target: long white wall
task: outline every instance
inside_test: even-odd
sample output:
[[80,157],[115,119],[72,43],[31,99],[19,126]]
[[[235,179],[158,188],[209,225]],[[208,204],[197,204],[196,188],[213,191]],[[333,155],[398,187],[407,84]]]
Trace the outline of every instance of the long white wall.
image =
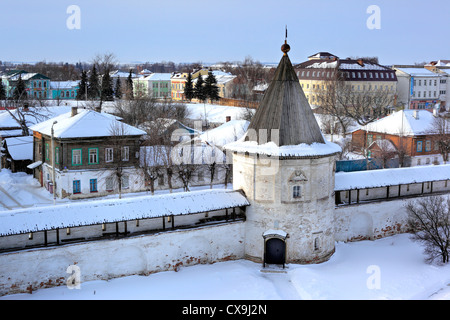
[[168,231],[152,235],[139,236],[110,241],[95,241],[48,248],[4,253],[0,255],[0,295],[22,292],[58,285],[66,285],[67,279],[72,275],[66,272],[68,267],[72,265],[78,266],[81,273],[81,281],[102,280],[118,277],[137,274],[147,274],[160,271],[177,270],[178,267],[201,263],[210,263],[227,260],[240,259],[244,257],[244,222],[234,222],[220,225],[202,227],[197,229]]

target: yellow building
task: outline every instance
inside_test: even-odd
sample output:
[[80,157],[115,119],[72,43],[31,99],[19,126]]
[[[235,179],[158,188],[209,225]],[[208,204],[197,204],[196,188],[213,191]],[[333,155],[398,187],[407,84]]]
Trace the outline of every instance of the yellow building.
[[357,59],[342,59],[327,52],[320,52],[309,57],[307,61],[299,64],[294,67],[300,83],[307,99],[312,107],[320,106],[321,97],[325,91],[329,89],[339,81],[350,91],[354,93],[374,93],[384,91],[396,96],[397,89],[397,79],[395,71],[389,68],[369,60]]
[[188,75],[188,73],[173,73],[171,77],[171,95],[173,100],[176,100],[181,101],[185,99],[184,92],[185,85]]

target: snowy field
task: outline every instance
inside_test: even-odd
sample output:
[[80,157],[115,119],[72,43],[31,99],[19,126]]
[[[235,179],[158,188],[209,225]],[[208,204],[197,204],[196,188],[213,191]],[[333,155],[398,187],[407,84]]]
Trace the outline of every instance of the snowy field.
[[425,264],[421,246],[410,240],[408,235],[404,234],[373,241],[364,241],[352,243],[337,243],[336,252],[329,261],[318,265],[288,265],[285,273],[271,273],[261,272],[261,265],[245,260],[223,262],[207,265],[199,265],[182,268],[178,271],[162,272],[145,276],[132,276],[103,281],[83,282],[79,289],[69,289],[65,286],[39,290],[29,294],[20,294],[1,297],[2,300],[107,300],[114,299],[123,300],[132,299],[186,300],[352,300],[377,300],[381,299],[396,300],[450,300],[450,265],[442,266]]

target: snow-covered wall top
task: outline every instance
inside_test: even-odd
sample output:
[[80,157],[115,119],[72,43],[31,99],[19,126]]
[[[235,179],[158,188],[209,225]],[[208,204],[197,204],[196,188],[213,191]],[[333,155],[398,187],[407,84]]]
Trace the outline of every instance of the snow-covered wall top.
[[14,210],[0,213],[0,236],[56,229],[121,221],[141,219],[173,215],[181,215],[205,212],[249,205],[248,201],[242,192],[216,189],[214,190],[207,190],[160,195],[135,197],[127,199],[99,200],[62,205]]
[[402,168],[386,169],[364,171],[352,172],[339,172],[335,174],[335,191],[370,188],[383,187],[395,185],[419,183],[433,181],[450,180],[450,165],[434,165],[430,166],[422,166]]

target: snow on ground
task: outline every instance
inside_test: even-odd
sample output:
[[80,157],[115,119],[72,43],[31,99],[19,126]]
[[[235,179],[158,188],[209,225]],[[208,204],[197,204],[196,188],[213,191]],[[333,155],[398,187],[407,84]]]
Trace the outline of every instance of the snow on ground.
[[[39,182],[30,175],[23,172],[12,173],[10,169],[6,169],[2,168],[0,172],[0,211],[24,208],[35,206],[48,205],[53,203],[52,195],[44,188],[40,186]],[[58,203],[65,202],[64,200],[58,200]]]
[[117,299],[208,300],[287,300],[291,299],[362,300],[381,299],[406,300],[421,299],[419,300],[438,299],[450,300],[450,265],[442,266],[425,264],[421,246],[410,240],[407,233],[374,241],[365,241],[350,243],[337,243],[336,252],[329,261],[316,265],[287,265],[286,273],[271,273],[261,272],[262,265],[244,260],[222,262],[208,265],[199,265],[181,268],[178,272],[172,271],[158,273],[145,276],[132,276],[104,281],[94,281],[82,283],[80,289],[69,289],[65,286],[39,290],[29,294],[20,294],[1,297],[0,299],[42,300]]

